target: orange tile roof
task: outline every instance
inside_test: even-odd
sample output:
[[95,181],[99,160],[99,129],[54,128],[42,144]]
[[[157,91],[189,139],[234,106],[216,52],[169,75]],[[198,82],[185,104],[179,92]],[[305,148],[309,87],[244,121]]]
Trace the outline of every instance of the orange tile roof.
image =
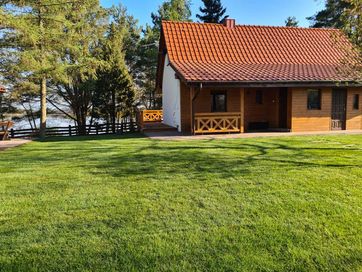
[[0,87],[0,93],[5,93],[6,91],[5,87],[1,86]]
[[341,75],[337,70],[346,54],[342,48],[351,46],[347,39],[339,30],[289,27],[252,26],[238,25],[231,29],[220,24],[212,24],[162,21],[162,27],[163,37],[170,63],[182,79],[188,82],[223,82],[296,81],[300,82],[323,81],[348,81],[353,80]]

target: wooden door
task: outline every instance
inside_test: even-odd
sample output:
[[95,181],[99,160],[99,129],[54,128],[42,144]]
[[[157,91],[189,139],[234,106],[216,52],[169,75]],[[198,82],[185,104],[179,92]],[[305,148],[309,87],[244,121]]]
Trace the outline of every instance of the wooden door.
[[332,92],[332,122],[331,126],[332,130],[345,130],[346,128],[346,103],[347,93],[346,89],[333,89]]
[[281,88],[279,91],[279,128],[286,128],[288,127],[287,122],[287,114],[288,94],[288,88]]

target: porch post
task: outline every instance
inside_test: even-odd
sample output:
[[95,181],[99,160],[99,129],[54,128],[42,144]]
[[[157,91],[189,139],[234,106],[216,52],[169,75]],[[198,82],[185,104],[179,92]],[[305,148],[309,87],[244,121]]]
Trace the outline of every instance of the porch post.
[[244,125],[244,117],[245,119],[244,115],[245,113],[244,106],[245,108],[244,97],[244,88],[241,88],[240,91],[240,127],[241,131],[239,132],[243,133],[245,132]]
[[194,102],[193,96],[194,98],[194,87],[190,87],[190,111],[191,123],[190,121],[191,127],[191,134],[194,135],[194,104],[193,100]]

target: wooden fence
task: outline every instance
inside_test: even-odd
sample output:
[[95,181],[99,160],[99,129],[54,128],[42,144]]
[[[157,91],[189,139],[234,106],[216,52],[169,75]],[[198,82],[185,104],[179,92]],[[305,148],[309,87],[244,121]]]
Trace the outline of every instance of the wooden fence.
[[[134,132],[139,130],[137,123],[133,121],[124,122],[115,124],[115,130],[114,132],[112,124],[102,124],[86,125],[86,135],[95,135],[120,134],[130,132]],[[59,136],[75,136],[80,135],[78,126],[69,126],[67,127],[48,127],[46,131],[46,137]],[[9,135],[10,138],[35,138],[39,136],[39,130],[29,129],[11,129]]]

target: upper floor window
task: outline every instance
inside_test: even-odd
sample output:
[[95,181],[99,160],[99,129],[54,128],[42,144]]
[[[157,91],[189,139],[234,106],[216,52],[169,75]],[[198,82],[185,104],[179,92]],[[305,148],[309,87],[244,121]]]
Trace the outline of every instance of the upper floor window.
[[354,110],[358,110],[359,108],[359,94],[355,94],[353,98],[353,108]]
[[212,112],[225,112],[227,111],[226,102],[227,104],[226,93],[222,93],[218,92],[220,93],[212,93]]
[[311,89],[309,90],[308,91],[308,104],[307,106],[309,110],[320,110],[321,108],[321,90]]

